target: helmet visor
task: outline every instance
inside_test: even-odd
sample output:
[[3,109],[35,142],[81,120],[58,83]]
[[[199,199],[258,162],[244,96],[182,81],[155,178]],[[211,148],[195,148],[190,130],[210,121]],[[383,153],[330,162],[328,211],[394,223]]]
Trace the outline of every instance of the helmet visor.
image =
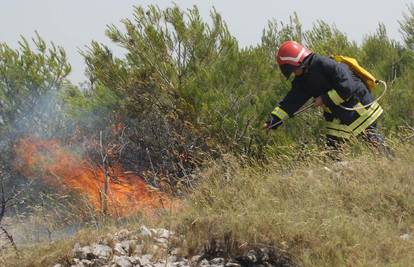
[[283,65],[279,65],[280,69],[282,73],[286,78],[286,79],[290,79],[289,78],[294,70],[298,67],[296,66],[295,66],[288,64],[281,64]]

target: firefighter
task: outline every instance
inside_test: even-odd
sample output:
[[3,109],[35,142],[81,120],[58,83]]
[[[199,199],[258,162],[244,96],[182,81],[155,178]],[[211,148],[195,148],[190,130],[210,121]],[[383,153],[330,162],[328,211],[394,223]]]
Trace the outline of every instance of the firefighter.
[[330,58],[318,55],[295,41],[285,41],[277,51],[276,59],[282,73],[288,80],[293,73],[294,77],[291,89],[281,102],[275,108],[271,113],[271,120],[266,123],[266,129],[276,129],[288,118],[293,116],[310,98],[314,98],[314,105],[323,108],[326,125],[327,145],[336,148],[345,140],[355,136],[361,135],[370,142],[376,145],[384,143],[384,139],[378,131],[375,123],[384,111],[374,99],[373,95],[363,82],[346,64],[337,62]]

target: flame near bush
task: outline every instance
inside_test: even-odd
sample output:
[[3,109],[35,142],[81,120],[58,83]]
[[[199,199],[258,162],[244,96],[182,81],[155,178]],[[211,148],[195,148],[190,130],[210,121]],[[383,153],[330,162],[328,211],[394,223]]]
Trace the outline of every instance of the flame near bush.
[[[46,140],[32,137],[28,137],[19,141],[15,146],[15,150],[17,158],[16,163],[16,169],[25,176],[31,179],[35,179],[39,178],[56,189],[73,190],[86,196],[90,202],[97,210],[102,210],[104,175],[103,168],[94,166],[89,158],[78,155],[62,145],[58,139]],[[121,166],[109,167],[109,180],[108,201],[109,213],[113,215],[126,215],[141,211],[145,211],[170,205],[171,201],[166,194],[152,190],[148,187],[142,177],[140,177],[130,172],[125,172]]]

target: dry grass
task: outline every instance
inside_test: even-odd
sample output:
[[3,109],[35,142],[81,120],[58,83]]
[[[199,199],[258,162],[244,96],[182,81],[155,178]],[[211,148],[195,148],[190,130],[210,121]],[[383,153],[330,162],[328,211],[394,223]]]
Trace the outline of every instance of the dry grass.
[[[284,251],[297,263],[304,266],[414,266],[414,163],[414,154],[412,145],[404,145],[397,149],[397,156],[395,160],[390,160],[366,151],[361,152],[356,156],[349,155],[345,157],[346,163],[335,163],[315,154],[310,150],[304,152],[301,162],[288,157],[275,159],[266,165],[258,164],[242,164],[240,160],[230,156],[219,162],[214,162],[200,174],[203,181],[188,198],[179,214],[167,212],[160,218],[143,221],[146,225],[159,227],[171,225],[184,236],[182,245],[189,255],[201,250],[211,238],[225,239],[230,236],[233,243],[245,247],[253,247],[259,244],[272,246]],[[46,266],[69,259],[75,242],[85,243],[94,242],[107,233],[119,230],[115,222],[107,222],[107,226],[100,230],[86,229],[71,238],[57,242],[37,245],[22,250],[22,258],[18,260],[11,254],[1,256],[0,265],[15,266]],[[138,229],[141,220],[124,223],[123,228]],[[413,233],[410,240],[401,240],[400,235]]]
[[188,202],[188,210],[180,216],[179,222],[183,225],[182,230],[189,241],[187,245],[190,251],[200,248],[204,242],[212,237],[222,237],[229,233],[239,244],[271,244],[289,253],[300,265],[309,266],[414,266],[414,237],[410,240],[401,240],[400,235],[414,232],[414,154],[410,145],[397,150],[397,159],[389,160],[366,151],[356,157],[348,156],[345,163],[315,160],[302,161],[301,166],[293,166],[291,163],[289,168],[281,168],[282,162],[280,158],[265,166],[241,167],[239,161],[231,158],[220,164],[215,164],[204,173],[204,182],[191,197]]
[[95,225],[87,226],[81,228],[72,236],[64,236],[56,241],[51,241],[35,242],[31,241],[27,244],[18,243],[19,255],[17,258],[14,249],[0,250],[0,266],[15,267],[35,267],[52,266],[57,263],[63,264],[69,267],[73,256],[72,251],[75,244],[86,245],[106,240],[109,245],[114,245],[111,234],[118,232],[122,229],[126,229],[137,232],[141,224],[148,225],[156,224],[155,218],[143,218],[140,213],[139,215],[126,218],[101,218],[99,222],[97,221]]
[[82,243],[87,243],[95,241],[98,237],[103,235],[103,233],[89,229],[85,229],[80,231],[75,235],[66,239],[53,242],[46,242],[24,246],[19,246],[20,257],[16,257],[15,252],[10,249],[2,252],[0,255],[0,266],[17,267],[27,266],[34,267],[52,266],[58,262],[64,263],[70,260],[73,247],[77,242]]

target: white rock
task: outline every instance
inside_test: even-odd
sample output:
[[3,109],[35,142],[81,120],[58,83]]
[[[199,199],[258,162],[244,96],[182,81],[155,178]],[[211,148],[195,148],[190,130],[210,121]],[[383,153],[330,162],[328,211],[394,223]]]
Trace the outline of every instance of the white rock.
[[135,244],[136,242],[132,240],[125,240],[121,242],[122,247],[126,250],[129,251],[132,244]]
[[129,258],[131,262],[133,265],[137,265],[137,266],[141,265],[141,260],[139,256],[133,256]]
[[200,255],[196,255],[192,257],[191,260],[192,263],[196,263],[200,260],[201,256]]
[[126,255],[127,255],[127,252],[123,247],[121,243],[117,243],[114,245],[114,249],[113,250],[115,255],[119,256]]
[[151,264],[152,255],[150,254],[144,254],[146,255],[141,255],[143,256],[139,257],[140,265],[143,266],[149,264]]
[[74,259],[75,264],[70,266],[73,267],[88,267],[93,266],[93,262],[88,260],[82,260]]
[[126,256],[114,256],[113,260],[112,261],[115,265],[117,267],[132,267],[133,265],[130,258]]
[[262,262],[268,261],[269,259],[269,250],[266,248],[261,248],[260,250],[262,254],[261,259]]
[[52,266],[54,267],[64,267],[60,264],[56,264],[54,265]]
[[199,266],[209,266],[210,264],[208,260],[206,259],[202,259],[204,260],[200,261]]
[[73,264],[69,267],[77,267],[79,264],[79,260],[75,259],[74,260],[74,264]]
[[407,241],[411,239],[411,235],[408,233],[401,235],[400,238],[402,240]]
[[92,247],[92,254],[96,257],[94,258],[104,259],[106,260],[110,258],[112,253],[112,249],[108,246],[99,244],[94,244]]
[[107,259],[99,258],[98,259],[94,259],[92,260],[93,264],[91,266],[95,267],[99,266],[100,267],[107,266],[108,261]]
[[132,241],[126,240],[123,241],[119,243],[116,243],[114,246],[114,251],[116,255],[129,255],[130,250]]
[[172,234],[173,234],[172,232],[166,229],[161,228],[157,228],[159,229],[156,229],[156,233],[159,238],[169,239]]
[[167,262],[169,263],[173,263],[177,261],[177,257],[175,256],[170,256],[167,258]]
[[183,261],[180,261],[172,263],[172,266],[175,267],[188,267],[190,266],[187,262]]
[[85,260],[83,260],[80,262],[84,265],[83,266],[89,267],[94,265],[92,261],[84,259]]
[[257,262],[256,254],[254,250],[250,250],[247,254],[248,259],[254,263]]
[[211,260],[210,263],[216,265],[223,265],[224,263],[224,258],[215,258]]
[[79,259],[90,259],[94,258],[91,248],[88,246],[80,247],[79,243],[75,244],[73,251],[74,257],[74,258]]
[[230,263],[225,264],[225,267],[240,267],[241,265],[237,263],[232,262],[228,262]]

